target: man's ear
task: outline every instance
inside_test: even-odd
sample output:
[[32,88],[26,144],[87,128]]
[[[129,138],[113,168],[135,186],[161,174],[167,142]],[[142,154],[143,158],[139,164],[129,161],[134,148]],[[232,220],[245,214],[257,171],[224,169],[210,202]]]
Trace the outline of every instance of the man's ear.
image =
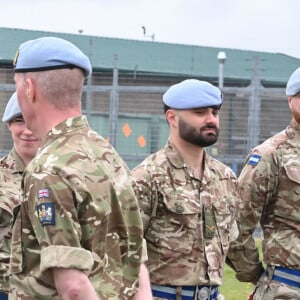
[[173,109],[170,109],[166,111],[166,118],[170,126],[176,126],[178,113],[177,112],[177,111]]
[[31,103],[34,102],[35,102],[35,91],[36,93],[35,88],[34,81],[30,78],[26,78],[26,94],[27,98]]
[[292,101],[293,97],[291,96],[289,96],[288,99],[288,103],[290,110],[292,107]]

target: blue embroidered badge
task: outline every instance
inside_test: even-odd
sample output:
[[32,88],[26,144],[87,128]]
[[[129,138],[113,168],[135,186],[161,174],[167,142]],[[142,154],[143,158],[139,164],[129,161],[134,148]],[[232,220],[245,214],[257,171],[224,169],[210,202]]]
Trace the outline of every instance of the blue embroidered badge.
[[40,221],[42,226],[49,225],[55,225],[55,210],[54,203],[42,203],[38,205],[37,204],[37,209],[38,217]]
[[42,189],[38,190],[38,199],[43,198],[49,198],[50,194],[50,190],[47,188]]
[[261,158],[261,155],[256,154],[252,154],[249,159],[248,162],[249,165],[255,165],[253,166],[257,165]]

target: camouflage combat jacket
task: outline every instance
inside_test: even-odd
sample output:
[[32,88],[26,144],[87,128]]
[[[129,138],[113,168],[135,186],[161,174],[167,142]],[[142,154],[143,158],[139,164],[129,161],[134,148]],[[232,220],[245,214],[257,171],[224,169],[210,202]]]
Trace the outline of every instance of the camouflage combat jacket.
[[130,299],[135,292],[141,262],[143,238],[142,221],[132,186],[133,178],[125,164],[113,148],[101,137],[89,128],[85,116],[71,118],[59,124],[49,132],[36,156],[27,167],[23,180],[24,198],[13,229],[11,272],[12,299],[26,300],[33,299],[45,300],[50,299],[55,300],[60,299],[56,292],[52,269],[53,267],[79,269],[87,274],[100,299]]
[[20,204],[22,174],[25,168],[25,166],[22,160],[17,153],[14,148],[5,157],[1,158],[0,163],[0,233],[0,291],[8,293],[9,289],[9,264],[11,244],[11,236],[12,238],[11,228],[13,221],[13,209]]
[[221,285],[225,259],[230,241],[238,236],[237,228],[235,220],[236,210],[236,205],[239,200],[237,192],[237,180],[231,169],[204,153],[204,171],[202,180],[194,177],[192,171],[183,160],[178,151],[172,144],[168,143],[163,149],[145,159],[142,163],[133,170],[136,181],[135,191],[141,208],[144,227],[144,236],[147,242],[148,259],[147,264],[149,269],[151,282],[163,285]]
[[237,278],[242,281],[256,281],[263,270],[262,265],[258,258],[258,253],[255,246],[252,234],[259,221],[262,228],[263,234],[263,259],[266,264],[285,267],[300,270],[300,149],[300,125],[293,120],[285,130],[267,140],[262,144],[253,149],[247,158],[246,163],[239,177],[239,186],[241,197],[243,201],[243,206],[240,211],[241,227],[241,235],[237,241],[233,243],[229,254],[229,258],[234,268],[237,272]]

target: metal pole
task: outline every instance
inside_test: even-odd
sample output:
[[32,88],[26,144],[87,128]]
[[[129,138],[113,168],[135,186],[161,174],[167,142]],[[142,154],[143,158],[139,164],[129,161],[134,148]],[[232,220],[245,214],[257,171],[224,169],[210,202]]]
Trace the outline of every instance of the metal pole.
[[110,95],[110,113],[109,117],[110,129],[110,142],[115,148],[116,146],[117,124],[118,119],[119,103],[118,81],[118,56],[114,54],[114,59],[113,78],[112,89]]
[[223,89],[224,84],[224,64],[226,59],[226,55],[225,52],[219,52],[217,57],[219,64],[218,81],[218,87],[221,89]]
[[219,63],[219,76],[218,85],[220,89],[223,89],[223,85],[224,79],[223,81],[224,75],[223,76],[224,67],[224,63]]
[[254,147],[259,144],[260,128],[260,120],[261,102],[260,90],[261,88],[259,71],[260,73],[260,58],[257,56],[253,57],[253,62],[254,66],[252,72],[252,78],[250,86],[251,93],[249,98],[248,125],[247,151],[250,151]]

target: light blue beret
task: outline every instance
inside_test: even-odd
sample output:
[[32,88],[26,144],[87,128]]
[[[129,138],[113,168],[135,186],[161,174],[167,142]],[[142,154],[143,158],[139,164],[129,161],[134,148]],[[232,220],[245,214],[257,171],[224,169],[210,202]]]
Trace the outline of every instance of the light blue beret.
[[177,109],[189,109],[202,108],[216,106],[220,106],[222,103],[222,94],[220,89],[205,81],[201,81],[194,79],[187,79],[170,87],[163,95],[163,100],[164,104],[172,108]]
[[289,79],[287,83],[286,90],[286,95],[289,96],[293,96],[300,92],[300,68],[297,68],[292,74]]
[[82,69],[87,77],[93,72],[89,58],[78,48],[70,42],[60,38],[54,37],[43,37],[34,40],[30,40],[20,45],[14,60],[14,68],[15,72],[29,72],[50,70],[64,68],[72,68],[76,67]]
[[16,92],[14,92],[10,98],[5,108],[4,114],[3,115],[2,122],[4,122],[5,123],[10,121],[17,117],[23,115],[19,106]]

